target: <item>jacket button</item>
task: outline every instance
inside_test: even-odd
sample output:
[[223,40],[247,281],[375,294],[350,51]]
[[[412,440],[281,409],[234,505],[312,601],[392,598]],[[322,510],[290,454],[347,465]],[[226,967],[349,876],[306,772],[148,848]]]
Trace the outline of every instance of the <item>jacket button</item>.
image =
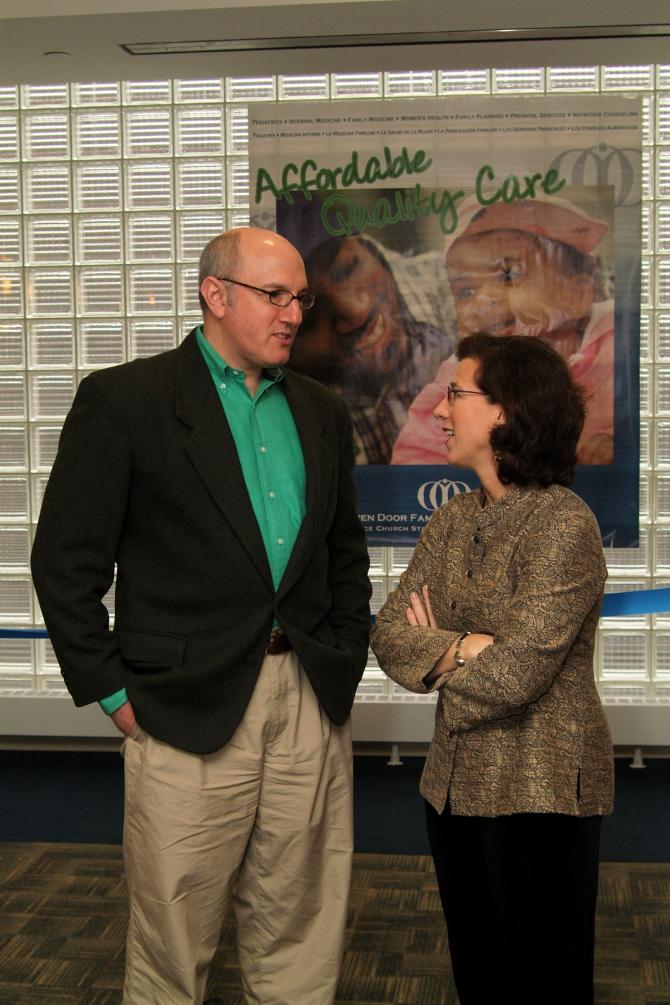
[[455,600],[452,600],[450,606],[452,610],[455,609],[457,605]]
[[468,569],[466,573],[466,577],[471,578],[473,574],[471,569]]
[[480,542],[480,538],[479,534],[475,534],[475,536],[473,537],[473,541],[476,545],[477,544]]

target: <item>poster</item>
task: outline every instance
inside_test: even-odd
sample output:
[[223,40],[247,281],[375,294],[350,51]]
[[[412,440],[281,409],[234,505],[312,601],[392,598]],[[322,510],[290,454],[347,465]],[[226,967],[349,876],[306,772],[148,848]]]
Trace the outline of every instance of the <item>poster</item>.
[[563,355],[588,396],[587,419],[579,446],[579,465],[574,487],[597,515],[605,545],[634,546],[638,540],[641,108],[639,99],[622,96],[523,96],[325,104],[257,105],[250,112],[251,223],[280,231],[300,249],[317,303],[304,320],[292,351],[291,365],[328,385],[348,403],[354,427],[360,512],[371,544],[411,546],[436,507],[477,485],[474,473],[446,465],[442,430],[431,414],[455,372],[458,339],[474,331],[543,337]]

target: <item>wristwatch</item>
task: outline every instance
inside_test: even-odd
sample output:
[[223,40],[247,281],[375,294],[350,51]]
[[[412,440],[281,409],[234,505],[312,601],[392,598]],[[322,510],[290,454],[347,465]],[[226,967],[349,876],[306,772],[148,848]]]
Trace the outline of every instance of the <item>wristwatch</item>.
[[454,655],[456,666],[460,668],[466,665],[466,661],[461,652],[461,648],[464,641],[471,633],[470,631],[466,631],[457,639]]

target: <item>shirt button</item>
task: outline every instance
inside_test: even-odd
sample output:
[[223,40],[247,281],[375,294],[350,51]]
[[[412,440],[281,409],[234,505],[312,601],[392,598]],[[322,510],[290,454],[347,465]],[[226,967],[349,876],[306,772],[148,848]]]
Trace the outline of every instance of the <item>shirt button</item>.
[[261,446],[260,448],[260,452],[263,453],[267,453],[267,447],[265,446]]
[[276,493],[273,491],[269,491],[267,495],[271,498],[275,498]]
[[220,384],[220,388],[223,389],[227,388],[226,387],[225,381]]
[[282,545],[285,543],[283,538],[279,538],[277,539],[277,543],[278,545]]

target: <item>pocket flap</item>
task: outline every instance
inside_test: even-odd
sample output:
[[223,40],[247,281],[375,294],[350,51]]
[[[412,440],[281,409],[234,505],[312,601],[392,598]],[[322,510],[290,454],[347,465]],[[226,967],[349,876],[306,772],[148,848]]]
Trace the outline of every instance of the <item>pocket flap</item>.
[[122,659],[132,662],[144,662],[172,666],[179,666],[183,664],[186,641],[185,637],[132,630],[117,630],[115,634],[118,641]]

